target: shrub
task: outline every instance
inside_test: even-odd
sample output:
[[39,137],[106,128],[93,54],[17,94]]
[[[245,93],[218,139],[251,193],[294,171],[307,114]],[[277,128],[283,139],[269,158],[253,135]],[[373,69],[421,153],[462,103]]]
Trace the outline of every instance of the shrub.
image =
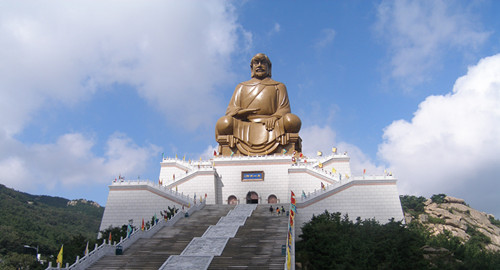
[[435,194],[431,196],[432,203],[433,202],[439,204],[444,203],[444,199],[446,196],[446,194]]
[[401,204],[404,212],[410,214],[414,216],[418,216],[419,214],[424,213],[424,203],[426,200],[426,198],[421,196],[419,197],[407,195],[401,195],[400,198]]
[[445,220],[441,218],[429,216],[428,219],[428,223],[437,224],[445,224]]

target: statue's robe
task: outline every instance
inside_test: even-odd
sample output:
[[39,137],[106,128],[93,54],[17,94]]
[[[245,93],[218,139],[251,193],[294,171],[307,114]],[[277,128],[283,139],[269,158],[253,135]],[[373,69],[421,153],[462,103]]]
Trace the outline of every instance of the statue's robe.
[[[237,86],[226,111],[226,115],[233,117],[233,136],[239,140],[238,149],[245,154],[258,153],[269,153],[275,150],[279,144],[284,145],[288,143],[285,134],[283,116],[291,112],[287,91],[285,85],[270,78],[266,78],[262,80],[254,79],[241,83]],[[248,116],[247,119],[237,119],[236,113],[243,109],[259,109],[256,113]],[[270,117],[277,117],[273,130],[267,130],[263,120],[270,118]]]

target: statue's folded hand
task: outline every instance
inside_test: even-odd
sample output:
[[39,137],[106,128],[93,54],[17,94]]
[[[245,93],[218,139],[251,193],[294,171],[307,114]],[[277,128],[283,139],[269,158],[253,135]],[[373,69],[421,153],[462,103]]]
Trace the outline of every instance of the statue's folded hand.
[[278,118],[273,116],[273,117],[268,118],[263,121],[265,126],[266,126],[266,130],[270,131],[274,129],[276,121],[278,120]]
[[255,114],[261,109],[242,109],[238,111],[235,116],[242,119],[246,119],[249,115],[254,114]]

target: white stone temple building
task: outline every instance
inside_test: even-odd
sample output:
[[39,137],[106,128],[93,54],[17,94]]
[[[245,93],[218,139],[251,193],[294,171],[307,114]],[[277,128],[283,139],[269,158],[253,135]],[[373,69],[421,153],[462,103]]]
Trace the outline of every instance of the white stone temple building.
[[398,179],[390,175],[364,175],[355,176],[351,174],[350,159],[346,154],[333,153],[332,155],[313,158],[300,157],[294,158],[290,155],[244,156],[216,156],[210,160],[190,161],[168,158],[162,160],[158,181],[153,182],[140,180],[116,180],[110,185],[108,198],[100,229],[104,230],[110,226],[120,226],[131,222],[136,226],[140,226],[141,220],[150,220],[153,215],[159,216],[161,211],[173,206],[178,208],[189,207],[205,199],[207,204],[274,204],[287,206],[290,202],[291,191],[295,193],[297,210],[296,222],[300,226],[314,215],[322,214],[325,210],[349,215],[351,221],[361,216],[361,219],[374,218],[384,224],[392,218],[399,222],[404,219],[396,184]]

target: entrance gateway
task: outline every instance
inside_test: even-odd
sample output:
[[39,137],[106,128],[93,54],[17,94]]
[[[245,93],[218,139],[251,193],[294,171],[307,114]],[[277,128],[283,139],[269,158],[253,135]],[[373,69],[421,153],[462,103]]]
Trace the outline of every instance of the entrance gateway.
[[228,204],[231,205],[237,205],[238,203],[237,197],[233,195],[232,195],[228,197]]
[[277,197],[273,194],[271,194],[268,198],[268,204],[274,204],[278,203]]
[[247,193],[246,199],[246,203],[249,204],[256,204],[260,203],[258,201],[259,198],[257,193],[253,191],[251,191]]

